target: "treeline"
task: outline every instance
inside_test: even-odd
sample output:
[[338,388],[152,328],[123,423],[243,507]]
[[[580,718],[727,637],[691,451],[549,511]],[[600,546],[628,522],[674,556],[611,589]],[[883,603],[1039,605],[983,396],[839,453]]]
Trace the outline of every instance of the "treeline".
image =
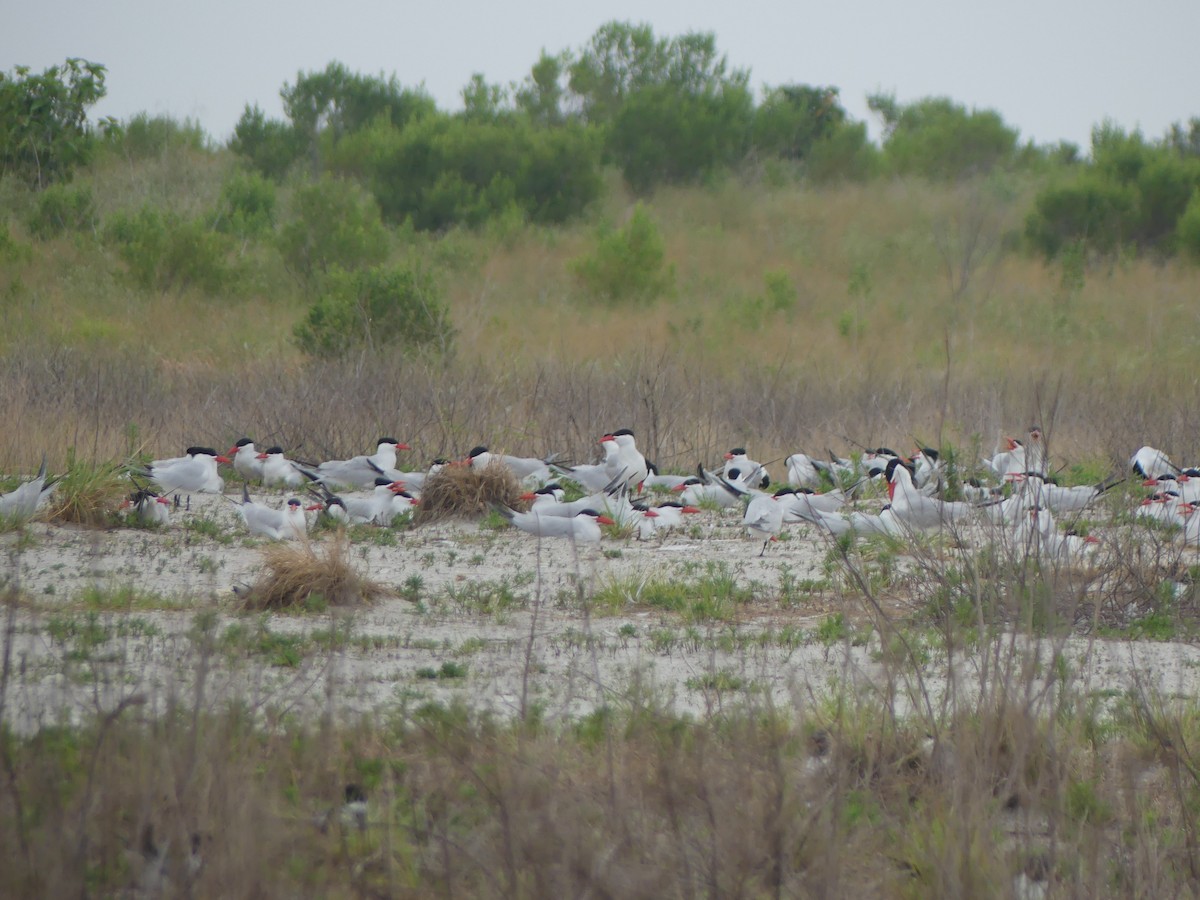
[[[1030,251],[1083,263],[1128,252],[1200,257],[1200,118],[1155,141],[1106,123],[1096,127],[1087,158],[1073,145],[1034,146],[992,110],[977,110],[938,96],[904,104],[884,93],[867,98],[884,129],[878,146],[846,112],[836,86],[770,85],[757,100],[747,70],[731,67],[710,33],[660,38],[647,26],[612,21],[580,48],[540,56],[522,82],[504,86],[476,74],[464,88],[462,111],[441,111],[425,92],[388,77],[357,74],[336,61],[321,71],[300,73],[281,89],[285,119],[273,119],[248,104],[227,147],[243,164],[226,181],[218,207],[193,218],[150,204],[112,214],[99,224],[88,189],[71,185],[72,174],[106,146],[133,160],[171,143],[207,153],[215,150],[198,126],[144,115],[89,125],[85,111],[105,94],[104,66],[76,59],[38,74],[22,67],[0,77],[0,164],[4,177],[28,182],[38,197],[26,226],[34,239],[90,228],[112,247],[144,290],[199,289],[215,295],[237,280],[235,257],[249,245],[267,243],[315,303],[295,337],[310,353],[333,354],[379,340],[383,321],[445,348],[451,332],[433,280],[413,266],[384,268],[396,229],[433,234],[492,223],[557,225],[581,216],[604,195],[607,170],[614,168],[637,196],[670,185],[702,185],[730,175],[821,183],[903,177],[948,181],[1007,173],[1029,173],[1045,182],[1027,216],[1024,236]],[[610,299],[669,289],[670,278],[652,222],[640,211],[623,231],[603,230],[594,257],[578,261],[579,279]],[[288,192],[287,216],[280,216],[279,190]],[[400,302],[403,314],[386,316]]]

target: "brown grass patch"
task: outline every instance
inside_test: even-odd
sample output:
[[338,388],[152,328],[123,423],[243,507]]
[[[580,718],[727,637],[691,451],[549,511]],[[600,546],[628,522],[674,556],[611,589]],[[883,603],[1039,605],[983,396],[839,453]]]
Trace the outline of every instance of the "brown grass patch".
[[483,515],[496,503],[520,509],[522,502],[519,496],[524,492],[513,472],[503,464],[493,463],[480,470],[465,465],[448,465],[427,480],[415,518],[418,524],[436,521],[446,518]]
[[307,541],[291,544],[275,544],[264,550],[264,571],[243,598],[243,606],[248,609],[286,610],[305,607],[318,598],[330,606],[349,607],[369,604],[391,592],[385,586],[361,575],[350,562],[350,541],[342,531],[332,542],[322,545]]

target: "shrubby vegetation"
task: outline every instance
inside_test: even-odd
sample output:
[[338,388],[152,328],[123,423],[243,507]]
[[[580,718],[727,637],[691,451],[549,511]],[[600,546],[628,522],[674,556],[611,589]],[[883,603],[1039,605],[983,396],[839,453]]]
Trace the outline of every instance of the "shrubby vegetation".
[[[58,181],[69,181],[76,168],[90,161],[96,141],[86,119],[88,109],[105,96],[105,66],[81,59],[73,58],[36,76],[27,66],[18,66],[9,74],[0,73],[0,172],[10,174],[39,189]],[[103,120],[100,127],[111,127],[111,120]]]
[[314,287],[321,277],[336,269],[348,270],[377,264],[385,260],[388,250],[388,234],[381,221],[378,206],[372,197],[353,182],[326,176],[298,188],[293,196],[291,215],[279,232],[278,245],[285,267],[308,288]]
[[[1093,130],[1091,162],[1069,170],[1050,186],[1040,192],[1026,223],[1026,234],[1034,248],[1048,258],[1055,258],[1069,248],[1078,247],[1088,253],[1109,256],[1124,249],[1170,255],[1181,247],[1191,256],[1200,256],[1197,231],[1196,193],[1200,185],[1200,154],[1179,126],[1164,141],[1150,142],[1139,132],[1129,133],[1107,122]],[[1200,130],[1200,120],[1193,120],[1190,135]]]
[[199,218],[188,218],[147,205],[135,213],[118,213],[111,217],[105,227],[105,236],[126,264],[133,282],[143,289],[164,292],[195,287],[208,294],[219,294],[231,283],[234,274],[227,261],[231,247],[228,237],[213,229],[207,221]]
[[415,350],[426,349],[445,356],[452,350],[453,330],[437,284],[429,273],[412,267],[381,267],[352,272],[337,271],[324,281],[322,294],[295,330],[296,343],[306,353],[320,358],[337,359],[356,351],[374,351],[387,347]]
[[596,246],[592,252],[574,261],[573,270],[589,294],[598,299],[611,302],[632,301],[650,302],[671,291],[675,280],[674,267],[666,262],[664,244],[660,232],[643,205],[638,203],[625,227],[615,229],[603,224],[598,231]]

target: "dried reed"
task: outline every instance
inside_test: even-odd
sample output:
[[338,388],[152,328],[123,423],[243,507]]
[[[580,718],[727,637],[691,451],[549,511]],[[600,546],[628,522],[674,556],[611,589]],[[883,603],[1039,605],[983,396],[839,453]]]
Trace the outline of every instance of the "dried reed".
[[479,470],[465,465],[447,465],[427,481],[415,519],[418,524],[454,517],[479,516],[487,513],[493,503],[519,508],[522,490],[513,472],[501,464],[493,463]]
[[317,598],[334,607],[352,607],[369,604],[391,592],[386,587],[361,575],[350,561],[350,541],[342,531],[334,540],[323,545],[308,541],[291,544],[276,544],[264,549],[264,566],[262,574],[243,597],[243,608],[262,610],[281,610],[305,607]]

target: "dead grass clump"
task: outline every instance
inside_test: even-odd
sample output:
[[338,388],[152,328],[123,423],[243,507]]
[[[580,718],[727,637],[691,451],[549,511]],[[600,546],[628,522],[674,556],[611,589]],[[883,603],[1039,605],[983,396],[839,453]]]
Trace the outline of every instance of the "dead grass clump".
[[320,546],[307,541],[296,544],[273,545],[264,550],[264,571],[243,597],[244,608],[279,610],[310,608],[318,600],[329,606],[350,607],[371,603],[391,592],[381,584],[362,576],[350,562],[350,541],[342,532],[332,541]]
[[479,516],[488,512],[494,504],[501,504],[515,508],[521,508],[520,496],[523,491],[514,473],[507,467],[497,462],[480,469],[462,465],[448,465],[427,480],[415,518],[417,524],[435,521],[448,517]]

